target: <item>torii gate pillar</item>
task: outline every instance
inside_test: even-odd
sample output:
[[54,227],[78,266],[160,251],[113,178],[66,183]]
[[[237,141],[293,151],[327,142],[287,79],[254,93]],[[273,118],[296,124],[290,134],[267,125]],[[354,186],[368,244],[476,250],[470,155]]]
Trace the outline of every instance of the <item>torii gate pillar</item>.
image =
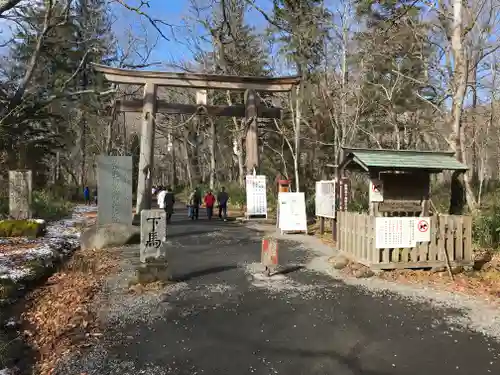
[[258,174],[260,164],[259,161],[258,138],[258,96],[254,90],[245,90],[245,114],[246,136],[245,148],[246,148],[246,174],[252,174],[254,167]]
[[142,125],[140,143],[139,170],[137,190],[136,215],[140,215],[140,212],[144,209],[151,209],[152,199],[152,191],[154,151],[155,122],[156,108],[156,100],[157,86],[150,82],[146,82],[144,86],[143,112],[142,117]]

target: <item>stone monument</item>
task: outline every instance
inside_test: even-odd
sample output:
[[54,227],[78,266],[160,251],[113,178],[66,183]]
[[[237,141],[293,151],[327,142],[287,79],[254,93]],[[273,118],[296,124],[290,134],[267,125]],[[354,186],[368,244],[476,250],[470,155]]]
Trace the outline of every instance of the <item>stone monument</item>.
[[133,203],[132,190],[132,156],[109,156],[101,155],[98,159],[98,224],[101,225],[116,223],[132,225],[132,207]]
[[32,217],[31,207],[32,197],[32,170],[14,170],[9,172],[9,213],[11,218],[19,220],[28,219]]
[[141,234],[140,257],[141,262],[145,263],[151,259],[153,260],[157,260],[166,258],[164,243],[166,239],[166,212],[161,209],[153,209],[149,210],[141,210]]

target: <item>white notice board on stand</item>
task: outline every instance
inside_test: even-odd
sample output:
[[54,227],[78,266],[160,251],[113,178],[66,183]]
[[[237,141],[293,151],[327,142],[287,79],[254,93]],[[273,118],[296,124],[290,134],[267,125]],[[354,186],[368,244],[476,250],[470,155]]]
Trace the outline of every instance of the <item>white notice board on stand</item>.
[[267,206],[266,183],[266,176],[262,175],[246,175],[246,215],[248,216],[265,215],[267,219]]
[[305,196],[303,192],[281,192],[278,194],[279,216],[278,221],[280,232],[303,232],[307,233],[307,222],[305,202]]

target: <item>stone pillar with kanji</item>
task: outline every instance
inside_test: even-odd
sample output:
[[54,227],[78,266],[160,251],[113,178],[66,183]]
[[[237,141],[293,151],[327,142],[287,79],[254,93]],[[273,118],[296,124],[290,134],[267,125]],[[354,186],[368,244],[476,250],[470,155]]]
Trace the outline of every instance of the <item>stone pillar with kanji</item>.
[[170,277],[166,255],[167,224],[166,221],[166,211],[159,209],[145,209],[141,211],[141,234],[140,255],[141,267],[138,268],[137,273],[138,283],[145,284],[155,282],[163,282],[170,281]]
[[161,209],[155,209],[147,210],[148,209],[141,211],[141,234],[140,257],[141,262],[144,263],[150,258],[157,259],[165,256],[164,243],[166,240],[166,212]]

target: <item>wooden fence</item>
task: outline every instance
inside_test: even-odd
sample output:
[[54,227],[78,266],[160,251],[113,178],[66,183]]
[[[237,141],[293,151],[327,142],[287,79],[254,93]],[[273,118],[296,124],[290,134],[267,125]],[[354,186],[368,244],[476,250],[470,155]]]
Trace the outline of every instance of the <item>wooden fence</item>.
[[430,230],[431,241],[418,243],[416,247],[411,248],[379,249],[375,248],[375,221],[376,217],[365,214],[338,211],[337,228],[337,248],[351,258],[374,269],[389,269],[422,268],[441,266],[446,265],[446,252],[452,266],[457,265],[469,266],[473,264],[472,237],[472,221],[470,216],[440,215],[431,217]]

